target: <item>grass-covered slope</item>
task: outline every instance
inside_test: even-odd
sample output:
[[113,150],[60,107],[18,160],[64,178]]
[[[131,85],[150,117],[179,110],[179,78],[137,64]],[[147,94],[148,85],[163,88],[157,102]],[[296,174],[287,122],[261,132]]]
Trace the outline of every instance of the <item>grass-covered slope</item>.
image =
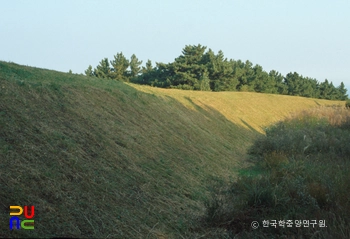
[[[337,102],[265,94],[227,92],[216,93],[158,89],[112,81],[0,62],[0,236],[29,237],[50,237],[59,236],[119,238],[191,238],[210,235],[200,222],[205,210],[204,203],[209,194],[210,188],[215,184],[234,180],[238,170],[245,162],[246,149],[261,132],[262,128],[282,119],[291,112],[324,104],[341,104]],[[35,205],[35,230],[9,231],[9,205]]]

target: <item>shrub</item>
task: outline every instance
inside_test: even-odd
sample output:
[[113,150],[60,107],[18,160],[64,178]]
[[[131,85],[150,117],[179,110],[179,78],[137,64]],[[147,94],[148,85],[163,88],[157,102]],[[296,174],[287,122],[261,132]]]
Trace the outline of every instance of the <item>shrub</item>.
[[264,156],[264,162],[267,167],[271,169],[274,168],[279,167],[280,165],[288,163],[289,161],[286,155],[281,152],[274,151],[270,153],[265,153]]
[[[317,234],[317,238],[350,238],[350,231],[346,228],[350,220],[350,187],[348,183],[350,179],[350,112],[343,108],[333,107],[324,107],[300,113],[291,117],[284,122],[280,122],[266,130],[266,136],[259,138],[248,152],[254,156],[255,162],[251,169],[254,173],[247,173],[249,168],[245,170],[245,174],[232,184],[231,191],[220,199],[223,204],[218,204],[214,195],[211,204],[207,204],[208,213],[214,215],[212,225],[224,227],[234,234],[246,235],[246,237],[266,238],[277,235],[301,238],[309,238]],[[261,224],[266,219],[291,220],[326,220],[327,226],[323,231],[316,228],[304,228],[300,230],[288,231],[278,228],[274,228],[251,232],[251,221],[257,221]]]
[[350,109],[350,100],[347,100],[345,103],[345,107],[348,109]]

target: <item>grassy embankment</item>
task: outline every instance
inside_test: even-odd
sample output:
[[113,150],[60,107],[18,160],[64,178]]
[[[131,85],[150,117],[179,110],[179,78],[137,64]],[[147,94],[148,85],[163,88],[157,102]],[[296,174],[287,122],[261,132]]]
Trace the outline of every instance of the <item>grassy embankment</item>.
[[[131,238],[181,238],[208,237],[222,233],[214,229],[205,228],[200,220],[205,214],[205,203],[210,196],[211,188],[234,181],[239,170],[246,165],[246,150],[261,133],[263,128],[283,118],[292,112],[320,105],[344,103],[295,97],[252,93],[226,92],[198,92],[160,89],[23,66],[0,61],[0,236],[31,237],[73,236],[78,237]],[[35,205],[35,230],[10,231],[8,225],[10,205]]]

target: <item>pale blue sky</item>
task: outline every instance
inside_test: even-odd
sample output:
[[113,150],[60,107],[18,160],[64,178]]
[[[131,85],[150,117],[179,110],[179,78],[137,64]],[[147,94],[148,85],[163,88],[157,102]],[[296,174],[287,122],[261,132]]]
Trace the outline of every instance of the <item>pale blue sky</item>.
[[274,69],[285,75],[289,72],[294,72],[323,81],[327,78],[338,86],[342,80],[350,90],[350,0],[197,0],[181,0],[173,1],[167,0],[129,1],[95,0],[55,0],[10,1],[0,0],[0,60],[15,62],[21,64],[67,72],[71,69],[75,73],[83,73],[90,63],[94,68],[102,58],[107,57],[111,60],[116,53],[121,52],[129,58],[133,53],[145,63],[149,58],[153,62],[170,62],[180,55],[182,48],[186,45],[201,44],[215,51],[222,50],[227,58],[247,60],[260,65],[267,71]]

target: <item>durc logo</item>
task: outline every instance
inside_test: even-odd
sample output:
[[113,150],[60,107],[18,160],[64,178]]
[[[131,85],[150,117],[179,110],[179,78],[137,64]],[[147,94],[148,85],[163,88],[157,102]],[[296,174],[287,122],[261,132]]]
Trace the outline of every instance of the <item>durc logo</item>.
[[[34,216],[34,206],[31,206],[31,213],[29,216],[28,211],[28,206],[24,206],[24,215],[26,219],[21,221],[19,217],[16,216],[22,215],[23,211],[23,208],[20,206],[10,206],[10,216],[12,216],[10,219],[9,224],[10,230],[13,230],[14,221],[15,223],[16,229],[20,229],[21,227],[24,229],[34,229],[34,220],[26,220],[28,219],[32,219]],[[13,211],[11,213],[11,210],[16,210],[15,212]],[[26,225],[26,224],[30,224],[31,225]]]

